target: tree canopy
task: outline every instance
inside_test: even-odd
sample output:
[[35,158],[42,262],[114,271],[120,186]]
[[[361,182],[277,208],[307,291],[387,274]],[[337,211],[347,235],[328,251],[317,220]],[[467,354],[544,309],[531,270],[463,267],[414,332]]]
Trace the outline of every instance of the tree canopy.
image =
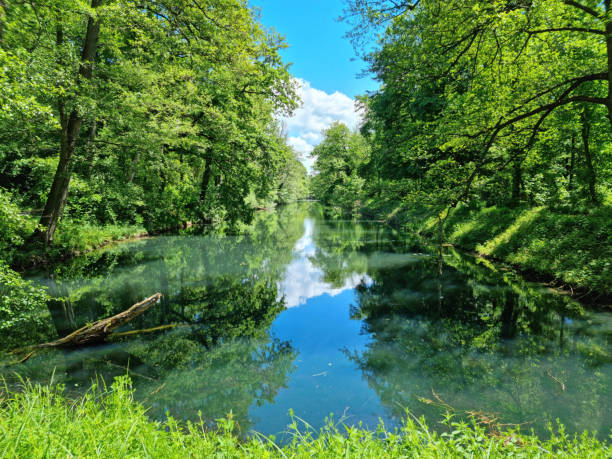
[[371,196],[390,189],[402,196],[442,207],[454,207],[461,201],[479,200],[488,204],[542,203],[573,208],[578,203],[597,204],[609,199],[612,108],[612,25],[609,1],[530,0],[524,1],[457,1],[423,0],[412,1],[348,0],[345,17],[354,27],[349,35],[358,49],[364,49],[363,41],[378,33],[378,46],[365,57],[369,67],[381,84],[380,89],[360,99],[367,112],[362,132],[372,143],[371,157],[364,169]]
[[278,187],[288,163],[294,161],[295,155],[286,145],[275,115],[293,111],[298,99],[287,67],[278,53],[286,45],[277,34],[262,27],[245,0],[181,0],[133,2],[119,2],[112,0],[52,0],[43,2],[3,2],[0,7],[0,186],[21,195],[21,205],[41,217],[36,239],[51,244],[60,218],[101,223],[137,222],[152,230],[170,227],[189,221],[231,220],[248,219],[253,206],[244,200],[251,193],[264,200]]

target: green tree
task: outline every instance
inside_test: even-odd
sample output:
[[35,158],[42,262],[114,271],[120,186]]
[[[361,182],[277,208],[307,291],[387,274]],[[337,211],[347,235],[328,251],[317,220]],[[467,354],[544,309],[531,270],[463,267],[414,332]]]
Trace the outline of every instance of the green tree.
[[[295,105],[295,91],[285,64],[281,60],[278,51],[286,45],[276,34],[263,30],[245,0],[173,0],[136,4],[94,0],[90,4],[76,1],[51,1],[43,4],[11,3],[3,8],[2,60],[8,63],[0,80],[8,90],[2,104],[11,109],[0,126],[4,156],[0,174],[8,189],[19,188],[29,206],[41,205],[40,231],[35,237],[50,245],[62,213],[69,219],[109,222],[143,220],[148,228],[162,228],[193,220],[207,220],[217,216],[235,220],[250,217],[250,209],[243,200],[252,191],[263,197],[271,191],[276,173],[287,162],[286,147],[274,128],[276,112],[289,112]],[[67,200],[71,182],[74,188],[73,198]],[[38,117],[34,128],[30,128],[32,117]]]
[[313,195],[326,204],[331,204],[339,207],[341,212],[351,214],[358,209],[362,190],[364,185],[364,180],[360,175],[360,169],[368,159],[369,153],[369,146],[363,137],[358,132],[351,132],[347,126],[338,122],[333,124],[323,132],[324,138],[322,142],[316,146],[311,155],[316,158],[314,166],[314,176],[311,183]]
[[[346,19],[354,25],[351,35],[358,47],[371,31],[384,30],[377,49],[366,57],[371,69],[382,84],[378,91],[362,100],[367,112],[364,128],[373,145],[372,160],[366,169],[371,187],[369,193],[381,193],[385,186],[400,190],[402,196],[453,207],[460,202],[478,197],[514,205],[524,199],[553,201],[566,192],[566,184],[559,188],[560,179],[567,176],[565,163],[575,150],[582,128],[573,121],[568,133],[568,122],[587,109],[596,120],[608,116],[607,126],[598,121],[596,138],[600,141],[592,144],[600,164],[585,152],[585,189],[592,202],[597,191],[597,175],[609,176],[609,162],[605,161],[611,136],[610,73],[610,2],[549,0],[541,2],[444,2],[436,0],[392,2],[373,0],[362,2],[348,1]],[[554,149],[549,149],[553,135],[567,138]]]

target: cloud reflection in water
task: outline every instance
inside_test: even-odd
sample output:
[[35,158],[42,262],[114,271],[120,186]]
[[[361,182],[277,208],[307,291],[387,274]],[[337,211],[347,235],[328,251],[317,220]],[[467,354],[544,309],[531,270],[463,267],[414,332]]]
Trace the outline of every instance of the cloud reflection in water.
[[324,275],[323,270],[315,266],[310,259],[317,252],[313,239],[315,220],[307,217],[304,221],[304,233],[293,248],[294,258],[288,266],[283,279],[279,283],[279,297],[285,296],[286,307],[295,307],[305,304],[307,300],[326,294],[335,296],[347,290],[354,288],[363,281],[367,284],[371,283],[371,278],[366,274],[352,273],[345,281],[344,285],[336,288],[327,282],[323,281]]

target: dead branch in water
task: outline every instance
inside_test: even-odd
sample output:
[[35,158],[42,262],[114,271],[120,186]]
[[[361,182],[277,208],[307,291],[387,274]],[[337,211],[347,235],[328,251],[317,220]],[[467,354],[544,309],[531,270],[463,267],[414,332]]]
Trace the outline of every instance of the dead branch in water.
[[551,374],[550,370],[547,369],[546,372],[547,375],[553,380],[559,384],[563,392],[564,391],[566,390],[566,387],[564,383],[556,377],[555,376]]
[[140,302],[135,304],[128,309],[116,315],[99,320],[93,323],[80,328],[66,336],[55,341],[18,349],[11,352],[15,353],[26,352],[28,354],[16,363],[23,363],[38,351],[44,349],[68,347],[76,347],[103,342],[114,330],[142,314],[161,299],[162,293],[157,293],[152,296]]

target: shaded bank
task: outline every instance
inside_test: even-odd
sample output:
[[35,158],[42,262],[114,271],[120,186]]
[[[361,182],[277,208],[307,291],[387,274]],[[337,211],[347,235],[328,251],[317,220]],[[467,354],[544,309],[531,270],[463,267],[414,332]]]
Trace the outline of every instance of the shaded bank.
[[[602,306],[612,305],[612,210],[610,206],[604,205],[588,212],[570,214],[543,207],[521,207],[517,208],[493,207],[483,208],[462,206],[453,210],[444,223],[444,240],[458,248],[472,252],[480,256],[510,264],[528,279],[562,289],[582,301]],[[371,218],[381,219],[406,233],[423,236],[433,244],[438,241],[437,215],[426,208],[417,206],[409,207],[398,206],[393,209],[382,207],[364,208],[363,213]]]

